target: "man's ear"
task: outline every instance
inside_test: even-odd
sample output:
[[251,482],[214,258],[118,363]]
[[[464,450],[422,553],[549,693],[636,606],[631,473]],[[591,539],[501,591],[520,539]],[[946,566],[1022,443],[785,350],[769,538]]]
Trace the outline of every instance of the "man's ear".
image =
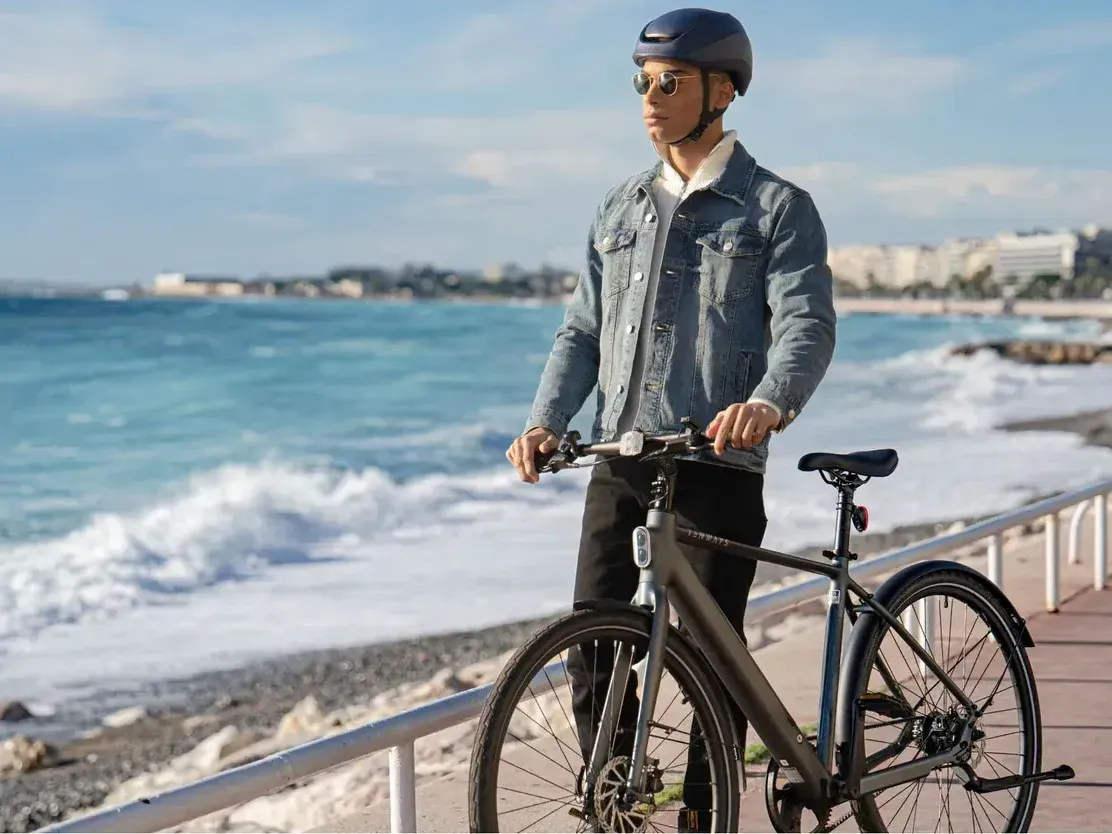
[[715,96],[716,100],[714,105],[716,109],[722,109],[728,107],[735,97],[735,88],[731,80],[726,77],[720,77]]

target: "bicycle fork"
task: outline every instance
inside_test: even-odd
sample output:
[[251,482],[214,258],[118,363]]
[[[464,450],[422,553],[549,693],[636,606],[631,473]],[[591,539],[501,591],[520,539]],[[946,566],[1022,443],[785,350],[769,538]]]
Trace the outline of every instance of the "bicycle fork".
[[[634,802],[650,793],[646,772],[648,742],[663,671],[665,646],[670,622],[670,606],[666,594],[660,592],[651,563],[649,532],[645,527],[638,527],[634,533],[634,560],[641,571],[633,604],[654,611],[646,654],[629,771],[626,775],[626,802]],[[622,644],[616,653],[612,675],[602,710],[602,715],[592,751],[589,772],[592,785],[612,757],[613,741],[634,661],[632,645]]]

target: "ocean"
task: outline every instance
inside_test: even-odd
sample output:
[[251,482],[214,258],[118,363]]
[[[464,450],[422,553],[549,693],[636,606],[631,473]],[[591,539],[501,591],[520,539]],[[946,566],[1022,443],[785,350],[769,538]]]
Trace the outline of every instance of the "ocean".
[[[554,306],[280,300],[199,300],[1,299],[0,309],[0,696],[47,704],[109,688],[236,664],[286,651],[340,646],[480,626],[556,612],[568,605],[586,472],[563,472],[532,486],[517,482],[503,452],[522,425],[563,308]],[[949,358],[946,347],[969,341],[1010,337],[1095,338],[1098,326],[1088,322],[855,315],[841,318],[835,362],[816,395],[791,429],[773,440],[767,481],[768,545],[783,550],[830,541],[835,495],[817,476],[795,470],[802,453],[893,446],[902,458],[896,474],[861,490],[875,529],[1004,510],[1035,494],[1084,484],[1112,471],[1112,454],[1062,432],[1010,433],[996,429],[1002,422],[1112,406],[1112,367],[1031,367],[1007,363],[991,355]],[[593,397],[572,425],[587,433],[593,412]]]

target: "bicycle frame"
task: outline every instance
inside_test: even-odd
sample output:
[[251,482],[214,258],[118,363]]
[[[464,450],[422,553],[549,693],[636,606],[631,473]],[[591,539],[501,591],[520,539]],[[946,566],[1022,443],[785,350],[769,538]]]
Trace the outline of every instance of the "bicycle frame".
[[[858,609],[847,606],[847,591],[854,594],[892,628],[959,703],[972,712],[976,708],[945,671],[900,622],[849,575],[849,563],[855,556],[848,550],[854,491],[860,483],[839,484],[838,521],[835,550],[827,553],[829,563],[755,547],[677,527],[671,501],[675,478],[675,463],[667,458],[659,460],[666,485],[661,486],[644,525],[634,530],[632,555],[641,573],[635,604],[654,610],[629,777],[631,789],[643,785],[647,740],[661,676],[664,640],[669,630],[669,606],[674,604],[681,621],[718,676],[729,696],[735,701],[803,801],[811,807],[834,804],[921,778],[940,766],[957,762],[957,748],[863,775],[859,784],[846,784],[850,780],[834,762],[835,743],[855,743],[855,739],[835,739],[837,711],[854,708],[852,703],[838,703],[843,621],[847,615],[853,622]],[[717,550],[827,577],[831,580],[826,621],[816,744],[813,748],[680,548],[681,543]],[[891,687],[895,684],[886,668],[880,671]]]

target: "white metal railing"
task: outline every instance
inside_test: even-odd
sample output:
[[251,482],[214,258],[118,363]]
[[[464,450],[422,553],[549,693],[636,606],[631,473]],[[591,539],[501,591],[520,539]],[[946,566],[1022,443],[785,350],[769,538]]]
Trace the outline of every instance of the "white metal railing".
[[[41,830],[55,832],[153,832],[176,826],[279,790],[299,780],[383,750],[390,750],[390,803],[392,832],[416,831],[414,740],[477,718],[491,689],[489,683],[340,733],[321,738],[256,761],[156,795],[72,819]],[[1107,527],[1107,496],[1112,492],[1112,479],[1011,511],[955,531],[855,564],[852,574],[859,581],[881,576],[913,562],[942,556],[963,548],[987,542],[988,578],[1003,589],[1003,532],[1041,519],[1045,521],[1045,582],[1047,611],[1056,613],[1059,603],[1059,514],[1074,506],[1067,553],[1072,564],[1080,562],[1080,528],[1089,509],[1095,512],[1093,588],[1100,590],[1106,587],[1108,552]],[[823,596],[829,586],[826,577],[817,576],[753,597],[747,605],[747,617],[753,619]],[[537,684],[546,672],[553,685],[564,682],[563,664],[551,664],[533,682]],[[933,630],[928,622],[918,629],[919,639],[929,643]]]

